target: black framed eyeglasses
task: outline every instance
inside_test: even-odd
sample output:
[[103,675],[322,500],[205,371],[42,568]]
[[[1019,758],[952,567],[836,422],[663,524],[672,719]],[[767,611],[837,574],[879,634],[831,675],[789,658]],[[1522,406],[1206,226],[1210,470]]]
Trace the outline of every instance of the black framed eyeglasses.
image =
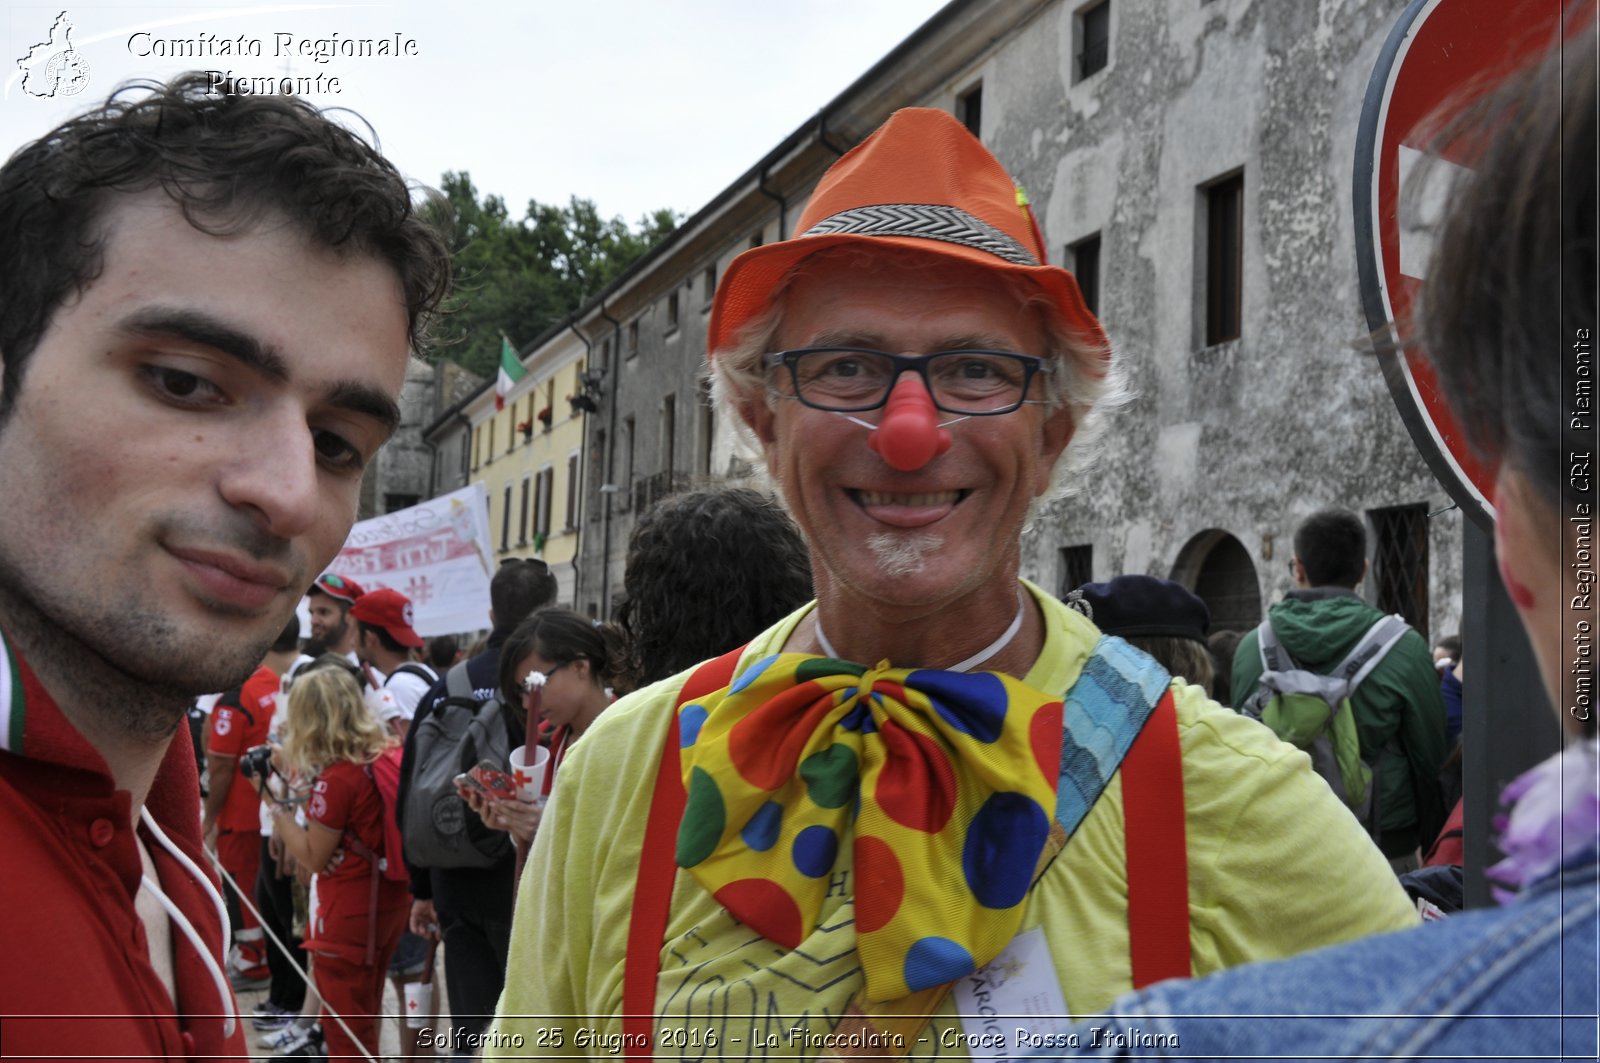
[[940,351],[921,356],[906,356],[865,348],[843,347],[809,347],[766,354],[767,368],[787,367],[794,397],[807,407],[834,412],[863,412],[883,406],[900,374],[909,371],[921,376],[936,408],[949,413],[977,416],[1011,413],[1025,403],[1031,382],[1037,374],[1054,372],[1055,363],[1036,356],[979,349]]

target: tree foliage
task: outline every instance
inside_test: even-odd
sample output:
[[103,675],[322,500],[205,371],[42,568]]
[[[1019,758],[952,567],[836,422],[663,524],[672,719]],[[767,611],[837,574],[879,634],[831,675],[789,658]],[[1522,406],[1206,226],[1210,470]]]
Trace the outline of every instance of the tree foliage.
[[492,378],[499,363],[501,332],[520,347],[566,317],[602,289],[676,226],[681,217],[670,209],[658,209],[631,227],[620,217],[603,219],[593,201],[574,196],[565,207],[530,201],[522,218],[512,219],[502,197],[491,194],[481,197],[467,172],[447,172],[440,188],[452,214],[450,243],[455,271],[455,288],[439,324],[436,354]]

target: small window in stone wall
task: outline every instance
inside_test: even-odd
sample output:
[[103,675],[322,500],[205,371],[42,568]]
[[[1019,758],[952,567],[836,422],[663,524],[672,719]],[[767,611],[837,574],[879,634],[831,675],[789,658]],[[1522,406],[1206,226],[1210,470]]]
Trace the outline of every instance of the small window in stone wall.
[[1429,629],[1428,582],[1429,546],[1427,507],[1422,503],[1369,510],[1368,515],[1373,531],[1373,551],[1371,579],[1377,608],[1387,613],[1398,613],[1414,628],[1426,635]]
[[1088,309],[1092,314],[1099,315],[1101,237],[1098,232],[1068,246],[1068,261]]
[[1241,333],[1242,299],[1242,265],[1243,173],[1220,179],[1204,189],[1206,209],[1206,238],[1205,345],[1210,346],[1240,338]]
[[712,471],[715,421],[715,405],[713,401],[710,378],[703,378],[697,384],[697,429],[699,453],[698,471],[703,475],[709,477]]
[[634,358],[639,352],[639,322],[635,320],[629,324],[627,334],[627,343],[625,352],[626,358]]
[[1059,557],[1060,579],[1058,585],[1058,597],[1063,598],[1073,590],[1093,580],[1093,544],[1080,544],[1059,548]]
[[[596,430],[594,447],[589,452],[590,479],[602,488],[607,482],[603,475],[596,475],[607,467],[607,436],[605,428]],[[590,505],[589,510],[589,519],[592,524],[600,521],[607,507],[600,505]],[[610,495],[601,495],[603,499]]]
[[623,429],[623,472],[620,482],[619,506],[624,511],[628,509],[633,491],[635,472],[635,459],[636,421],[634,415],[629,415],[624,418]]
[[702,310],[709,310],[713,302],[716,284],[717,274],[715,266],[708,266],[702,271],[701,282]]
[[385,493],[385,513],[393,513],[417,505],[421,499],[421,495],[413,494]]
[[679,317],[680,297],[679,292],[675,291],[668,295],[666,313],[666,331],[669,335],[679,328]]
[[981,128],[983,93],[982,83],[980,82],[958,96],[955,116],[973,136],[981,138],[982,134]]
[[1079,49],[1077,55],[1078,81],[1087,79],[1106,67],[1109,61],[1110,27],[1110,0],[1102,1],[1083,9],[1077,16]]
[[675,462],[675,442],[676,428],[675,424],[676,396],[670,394],[663,397],[661,407],[660,430],[661,471],[671,474],[674,470]]
[[578,513],[580,489],[580,460],[578,454],[571,454],[568,459],[567,472],[567,492],[565,530],[575,530],[578,526]]
[[519,546],[528,542],[530,509],[530,478],[525,475],[521,481],[520,506],[520,514],[518,522],[518,540]]
[[552,468],[546,467],[538,473],[536,491],[536,509],[535,532],[537,545],[542,550],[549,538],[552,522],[554,472]]

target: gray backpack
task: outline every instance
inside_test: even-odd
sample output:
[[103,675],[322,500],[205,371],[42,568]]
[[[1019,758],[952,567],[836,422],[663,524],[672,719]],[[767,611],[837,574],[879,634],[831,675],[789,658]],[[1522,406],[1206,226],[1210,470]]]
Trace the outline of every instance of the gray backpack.
[[1316,771],[1374,835],[1378,829],[1373,767],[1361,749],[1350,700],[1357,688],[1410,627],[1395,614],[1378,620],[1343,660],[1326,676],[1301,668],[1278,641],[1269,618],[1258,627],[1258,645],[1264,667],[1257,688],[1241,706],[1239,711],[1268,725],[1280,739],[1308,752]]
[[403,835],[408,863],[433,869],[490,868],[508,859],[513,851],[509,833],[486,826],[457,793],[455,777],[486,759],[498,765],[509,764],[508,728],[512,720],[497,694],[484,702],[475,699],[464,661],[453,666],[446,674],[446,696],[416,726],[411,782],[404,803]]

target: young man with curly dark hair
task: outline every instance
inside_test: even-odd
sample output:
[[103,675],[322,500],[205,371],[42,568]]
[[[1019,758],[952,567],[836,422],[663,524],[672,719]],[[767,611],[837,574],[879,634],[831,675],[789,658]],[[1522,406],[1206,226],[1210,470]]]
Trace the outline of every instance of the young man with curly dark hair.
[[628,659],[623,682],[630,691],[667,677],[739,645],[809,600],[812,594],[809,555],[798,529],[777,500],[750,488],[703,488],[666,497],[642,513],[630,537],[624,576],[625,597],[617,616],[628,637]]
[[0,936],[12,961],[0,975],[8,1054],[243,1057],[247,1053],[219,956],[225,934],[220,900],[203,863],[193,752],[180,720],[192,696],[237,685],[260,660],[311,582],[339,549],[355,516],[361,472],[394,429],[408,355],[449,284],[447,247],[416,210],[406,181],[368,142],[300,99],[219,94],[195,73],[165,85],[132,86],[18,151],[0,171],[0,543],[0,832],[9,870],[0,889]]

